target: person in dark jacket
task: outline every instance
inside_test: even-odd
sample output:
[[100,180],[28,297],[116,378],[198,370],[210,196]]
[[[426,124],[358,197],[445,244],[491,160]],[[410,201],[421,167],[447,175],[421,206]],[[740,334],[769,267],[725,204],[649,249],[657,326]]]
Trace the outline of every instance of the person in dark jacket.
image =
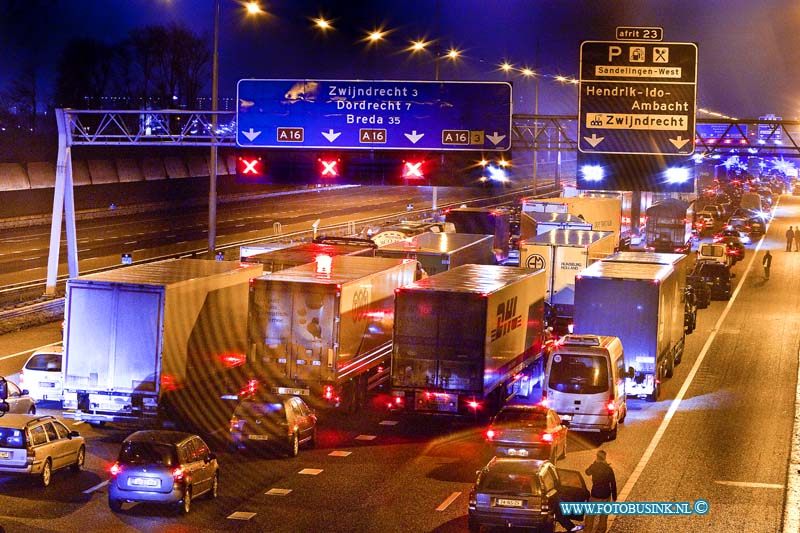
[[794,231],[792,230],[792,226],[789,226],[789,227],[785,234],[787,243],[786,246],[786,251],[791,251],[792,243],[794,239]]
[[[592,486],[590,500],[592,502],[608,502],[617,500],[617,489],[615,475],[611,467],[606,461],[606,451],[601,449],[597,451],[596,460],[585,470],[585,474],[592,478]],[[600,515],[586,515],[586,531],[589,532],[605,533],[607,528],[607,515],[604,514]]]
[[769,250],[767,250],[762,260],[762,262],[764,269],[764,275],[766,280],[769,280],[772,258],[772,256]]

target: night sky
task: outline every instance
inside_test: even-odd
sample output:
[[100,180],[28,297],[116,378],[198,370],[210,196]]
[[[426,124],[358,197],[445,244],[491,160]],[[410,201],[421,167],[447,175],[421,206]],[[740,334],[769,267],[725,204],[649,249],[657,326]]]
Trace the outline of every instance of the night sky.
[[[533,113],[535,82],[497,71],[497,65],[506,59],[518,67],[528,66],[543,75],[539,82],[540,114],[575,114],[577,110],[577,87],[556,83],[552,75],[577,76],[581,40],[613,40],[615,26],[663,26],[666,41],[698,43],[698,106],[741,118],[754,118],[772,112],[788,120],[800,117],[800,4],[797,0],[561,0],[357,0],[333,1],[277,0],[261,3],[268,15],[246,19],[236,0],[221,0],[220,97],[235,97],[236,81],[242,78],[375,79],[434,79],[433,55],[414,56],[402,51],[413,38],[438,38],[442,54],[453,45],[465,54],[457,64],[440,60],[440,80],[513,80],[515,89],[515,112]],[[122,39],[131,28],[177,22],[210,39],[213,28],[213,0],[0,0],[0,92],[19,73],[22,65],[33,62],[37,65],[38,89],[43,99],[51,99],[55,63],[66,40],[77,36],[97,38],[111,43]],[[385,41],[370,50],[360,40],[366,31],[381,25],[392,32]],[[335,28],[323,36],[308,19],[322,15],[332,20]],[[210,95],[210,80],[205,92]]]

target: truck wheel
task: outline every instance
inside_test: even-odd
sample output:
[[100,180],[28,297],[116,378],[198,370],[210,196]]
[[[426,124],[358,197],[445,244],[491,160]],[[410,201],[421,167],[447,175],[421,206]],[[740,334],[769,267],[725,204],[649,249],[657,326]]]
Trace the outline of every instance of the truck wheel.
[[660,384],[657,384],[654,389],[652,394],[648,395],[647,397],[647,401],[650,402],[654,402],[658,401],[660,394]]
[[611,430],[606,432],[604,432],[605,440],[610,441],[616,440],[618,431],[618,425]]
[[666,369],[664,374],[666,378],[670,378],[673,376],[674,372],[675,360],[671,356],[667,362]]

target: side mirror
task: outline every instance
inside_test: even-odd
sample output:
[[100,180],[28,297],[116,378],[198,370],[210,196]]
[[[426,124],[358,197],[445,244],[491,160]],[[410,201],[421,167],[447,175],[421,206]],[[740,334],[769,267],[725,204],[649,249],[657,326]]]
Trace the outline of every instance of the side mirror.
[[28,395],[30,394],[29,390],[25,389],[22,389],[21,391],[21,395]]
[[68,436],[71,440],[71,438],[75,438],[80,437],[80,433],[78,431],[74,430],[73,430],[68,433]]
[[5,401],[8,397],[8,389],[7,382],[4,377],[0,377],[0,400]]
[[629,365],[626,375],[626,377],[633,379],[635,376],[635,371],[634,367],[630,366]]
[[212,461],[216,460],[217,457],[215,453],[211,452],[207,457],[205,462],[208,463]]

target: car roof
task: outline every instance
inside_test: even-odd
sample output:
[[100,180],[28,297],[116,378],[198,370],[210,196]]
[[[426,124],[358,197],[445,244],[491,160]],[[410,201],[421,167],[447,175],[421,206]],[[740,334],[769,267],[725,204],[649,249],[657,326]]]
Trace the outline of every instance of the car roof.
[[63,348],[60,344],[58,345],[52,345],[35,350],[31,356],[32,357],[39,354],[52,354],[63,355]]
[[495,457],[486,467],[490,472],[511,473],[517,472],[536,473],[549,461],[541,460]]
[[197,436],[193,434],[185,432],[168,430],[141,430],[130,435],[122,442],[155,442],[176,445],[188,439]]
[[57,420],[55,416],[49,415],[12,414],[6,413],[0,420],[0,426],[17,429],[23,429],[29,424],[47,420]]

